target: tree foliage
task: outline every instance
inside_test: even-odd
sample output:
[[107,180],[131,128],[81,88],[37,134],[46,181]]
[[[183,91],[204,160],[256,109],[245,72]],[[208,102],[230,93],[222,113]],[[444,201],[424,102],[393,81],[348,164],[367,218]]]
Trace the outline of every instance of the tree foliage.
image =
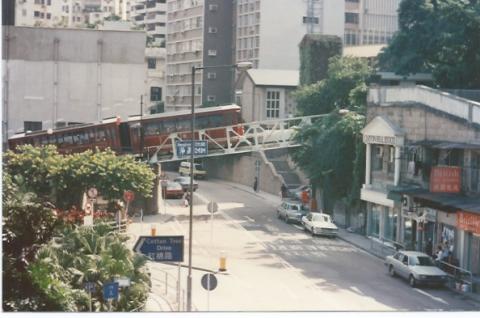
[[300,85],[306,85],[315,83],[323,79],[327,76],[327,71],[330,57],[339,56],[342,52],[342,40],[338,36],[315,34],[306,34],[300,44]]
[[28,144],[17,148],[17,152],[7,151],[5,169],[9,174],[19,176],[28,181],[26,185],[29,191],[36,193],[39,197],[47,198],[58,207],[66,208],[79,203],[84,192],[91,187],[96,187],[101,195],[108,200],[112,200],[121,198],[125,190],[131,190],[144,197],[150,197],[153,186],[154,174],[146,164],[136,162],[132,156],[118,156],[111,150],[94,152],[89,150],[81,153],[69,155],[62,155],[58,153],[55,146],[35,147]]
[[[366,96],[368,87],[368,81],[373,71],[366,61],[357,58],[345,57],[332,57],[330,61],[326,78],[317,83],[300,87],[295,94],[300,112],[304,115],[326,114],[326,116],[308,126],[302,127],[295,137],[302,146],[291,153],[293,159],[309,176],[313,183],[322,189],[327,208],[331,209],[335,201],[346,198],[347,204],[354,205],[358,202],[361,183],[363,179],[365,154],[360,132],[365,123]],[[342,115],[338,113],[340,108],[348,111]]]
[[382,69],[390,70],[403,75],[421,72],[431,72],[437,84],[447,88],[480,88],[480,2],[473,0],[405,0],[400,3],[399,14],[399,30],[393,38],[391,43],[380,56],[380,64]]
[[295,92],[294,96],[297,102],[298,108],[302,115],[311,115],[328,113],[335,109],[343,108],[358,111],[362,109],[366,104],[367,87],[366,82],[372,74],[372,69],[365,60],[349,57],[333,57],[330,60],[326,78],[316,83],[308,85],[302,86]]

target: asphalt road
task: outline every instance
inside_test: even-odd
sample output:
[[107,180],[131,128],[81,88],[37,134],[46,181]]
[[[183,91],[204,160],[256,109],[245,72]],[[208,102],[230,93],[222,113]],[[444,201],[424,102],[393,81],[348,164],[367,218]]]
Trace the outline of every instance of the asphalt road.
[[[339,239],[313,237],[297,225],[287,224],[276,218],[276,207],[247,189],[240,189],[227,184],[208,180],[200,182],[198,193],[201,199],[218,202],[222,211],[215,222],[215,232],[218,237],[226,237],[219,245],[231,255],[235,262],[244,264],[231,274],[248,287],[241,299],[246,300],[254,294],[256,298],[253,302],[252,308],[248,308],[248,300],[244,304],[239,300],[237,308],[218,306],[221,310],[348,310],[443,311],[461,311],[480,310],[478,305],[446,289],[432,288],[411,288],[406,281],[388,276],[386,268],[381,260]],[[202,235],[197,243],[208,250],[208,242],[207,235]],[[283,292],[279,292],[276,284],[268,283],[270,274],[270,282],[281,282]],[[205,224],[195,224],[196,229],[205,227],[204,232],[209,231]],[[259,295],[254,290],[266,290]],[[225,225],[221,219],[230,221]],[[196,222],[206,223],[208,219]],[[279,299],[274,298],[281,293]],[[228,252],[231,244],[232,249]],[[272,288],[270,292],[268,285]]]
[[[297,225],[287,224],[277,218],[275,204],[267,197],[261,197],[248,188],[214,180],[199,180],[199,188],[194,197],[192,265],[192,301],[194,310],[199,311],[467,311],[480,310],[480,305],[446,289],[424,288],[411,288],[406,281],[389,276],[383,261],[339,239],[313,237]],[[157,228],[157,235],[185,235],[185,257],[181,271],[180,288],[183,300],[186,287],[188,257],[189,209],[182,205],[182,200],[167,200],[166,205],[161,204],[159,214],[144,217],[144,223],[136,222],[128,227],[133,243],[138,235],[147,235],[153,225]],[[175,299],[175,283],[178,276],[178,267],[159,263],[150,263],[154,285],[154,293],[166,299]],[[218,287],[209,293],[201,286],[200,281],[206,270],[216,271],[219,267],[219,258],[223,255],[227,260],[227,273],[217,273]],[[213,223],[205,205],[211,200],[219,204],[219,212],[214,215]],[[168,294],[163,286],[168,273]]]

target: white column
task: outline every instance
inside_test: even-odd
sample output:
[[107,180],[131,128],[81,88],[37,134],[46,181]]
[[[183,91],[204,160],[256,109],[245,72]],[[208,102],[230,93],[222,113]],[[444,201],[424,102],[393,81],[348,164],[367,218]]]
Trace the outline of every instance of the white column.
[[400,179],[400,167],[401,163],[400,158],[400,148],[399,146],[395,146],[395,157],[394,176],[394,185],[397,186],[398,186]]
[[371,145],[372,144],[368,143],[366,145],[366,160],[365,179],[365,185],[370,185],[371,183]]

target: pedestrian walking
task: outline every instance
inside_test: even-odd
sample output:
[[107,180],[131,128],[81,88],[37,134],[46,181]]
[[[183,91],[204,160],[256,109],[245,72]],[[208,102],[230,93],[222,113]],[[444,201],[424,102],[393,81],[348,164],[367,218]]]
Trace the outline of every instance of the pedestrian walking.
[[259,178],[255,177],[254,184],[253,183],[253,188],[254,192],[257,192],[258,186],[258,179]]
[[189,207],[190,201],[190,193],[188,192],[186,192],[184,196],[184,207]]
[[286,198],[287,196],[287,190],[288,190],[285,184],[283,183],[282,182],[281,190],[281,194],[282,198]]

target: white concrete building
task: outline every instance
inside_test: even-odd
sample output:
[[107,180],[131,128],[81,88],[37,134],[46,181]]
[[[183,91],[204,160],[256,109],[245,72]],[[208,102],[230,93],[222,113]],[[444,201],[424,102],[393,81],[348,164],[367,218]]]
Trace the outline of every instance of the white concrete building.
[[147,47],[145,50],[145,54],[147,69],[146,99],[145,102],[147,109],[150,113],[162,112],[164,111],[165,89],[165,76],[166,54],[166,49],[164,48]]
[[240,80],[239,87],[241,87],[241,95],[237,101],[238,104],[242,106],[242,118],[247,122],[258,121],[272,119],[280,119],[294,116],[296,112],[296,102],[292,95],[299,84],[299,71],[293,70],[279,70],[249,69],[246,73]]
[[345,0],[345,28],[344,45],[359,45],[382,44],[388,43],[391,39],[393,35],[398,29],[398,15],[397,11],[399,7],[401,0]]
[[130,13],[131,19],[136,25],[142,28],[147,32],[148,38],[148,46],[165,47],[165,42],[167,30],[166,29],[167,15],[166,17],[167,9],[166,0],[138,0],[130,2],[133,3],[132,8]]
[[118,16],[123,20],[130,20],[131,1],[123,0],[28,0],[21,0],[16,2],[15,13],[15,25],[20,26],[57,27],[82,28],[100,21],[109,16],[114,15]]
[[101,31],[86,29],[63,29],[20,27],[4,27],[3,38],[3,78],[4,96],[3,100],[4,136],[11,135],[19,131],[45,129],[61,126],[71,122],[95,122],[108,117],[119,116],[124,119],[131,115],[139,114],[140,98],[145,92],[147,68],[145,64],[145,33],[137,31]]
[[236,62],[251,61],[255,68],[270,69],[298,70],[300,62],[298,45],[306,33],[318,33],[338,36],[342,38],[344,34],[344,5],[337,0],[320,0],[316,1],[296,0],[236,0]]

